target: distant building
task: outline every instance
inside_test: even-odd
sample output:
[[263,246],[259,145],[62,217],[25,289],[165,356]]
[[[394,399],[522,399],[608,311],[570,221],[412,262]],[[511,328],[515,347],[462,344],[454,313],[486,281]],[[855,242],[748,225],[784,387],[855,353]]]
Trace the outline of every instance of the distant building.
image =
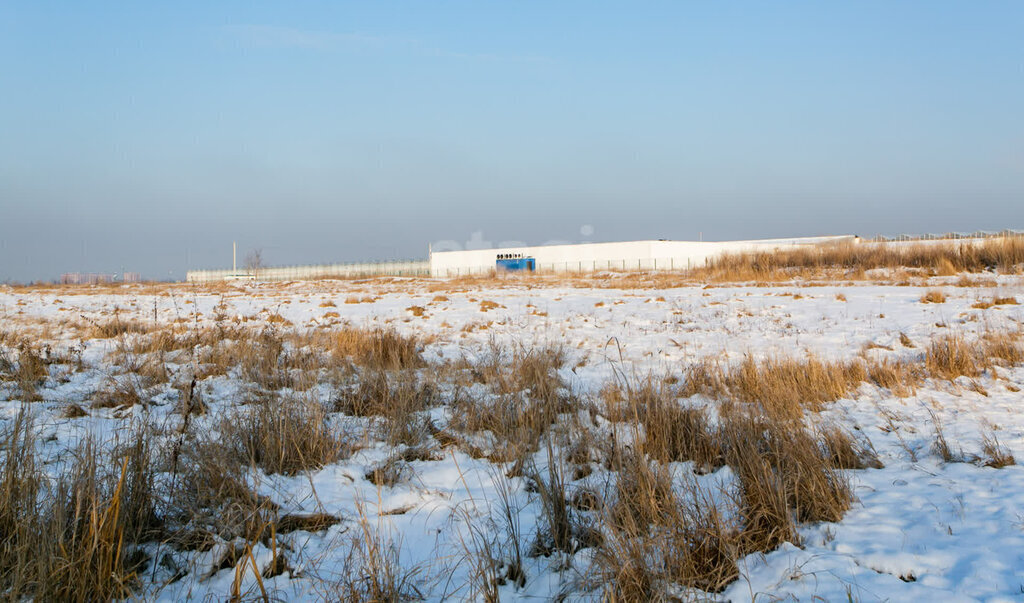
[[76,272],[72,273],[65,273],[61,275],[60,284],[102,284],[114,282],[116,275],[99,273],[83,273]]
[[464,250],[431,253],[429,260],[430,275],[436,277],[449,277],[486,274],[509,269],[510,264],[518,270],[542,272],[589,272],[605,270],[682,270],[703,266],[708,262],[728,253],[767,252],[791,249],[803,246],[842,243],[855,243],[859,240],[853,235],[718,242],[653,240],[625,242],[591,243]]

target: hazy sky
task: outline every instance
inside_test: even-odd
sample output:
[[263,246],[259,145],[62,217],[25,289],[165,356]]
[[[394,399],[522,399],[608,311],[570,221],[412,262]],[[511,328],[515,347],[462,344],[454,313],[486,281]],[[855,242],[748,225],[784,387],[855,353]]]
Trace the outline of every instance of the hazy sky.
[[0,2],[0,280],[55,279],[62,271],[139,271],[149,278],[183,278],[187,268],[230,266],[232,239],[241,251],[260,247],[268,264],[318,263],[426,256],[427,244],[447,240],[464,244],[478,230],[487,241],[518,240],[533,244],[554,240],[710,239],[1024,228],[1024,3],[1018,2],[427,2],[176,2],[172,3]]

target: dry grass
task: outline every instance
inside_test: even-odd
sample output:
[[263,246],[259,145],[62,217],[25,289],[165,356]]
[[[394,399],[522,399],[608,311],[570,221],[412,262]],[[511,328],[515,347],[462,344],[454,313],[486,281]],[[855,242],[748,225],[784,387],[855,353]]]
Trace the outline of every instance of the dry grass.
[[365,371],[357,377],[357,382],[344,387],[336,394],[333,404],[335,411],[358,417],[379,417],[384,420],[380,427],[380,433],[391,444],[418,445],[429,433],[428,417],[421,413],[439,404],[436,386],[410,373],[372,370]]
[[695,486],[681,496],[674,491],[671,477],[662,465],[649,463],[640,452],[619,450],[614,453],[614,463],[619,472],[615,489],[615,500],[605,516],[605,536],[598,545],[595,558],[603,588],[603,599],[612,601],[664,600],[668,585],[681,585],[709,592],[719,592],[739,576],[736,561],[739,555],[737,527],[723,517],[713,500]]
[[990,428],[982,435],[982,446],[983,452],[988,458],[984,465],[995,468],[1000,468],[1016,464],[1014,456],[999,441],[994,429]]
[[992,238],[975,244],[962,243],[909,245],[855,244],[813,245],[790,250],[726,255],[712,261],[708,267],[693,271],[693,276],[703,280],[768,282],[801,278],[838,276],[849,279],[863,279],[867,271],[881,268],[890,269],[913,269],[925,275],[948,276],[963,272],[977,273],[992,270],[1008,273],[1016,272],[1024,261],[1024,238],[1020,237]]
[[934,338],[926,351],[924,363],[926,368],[931,375],[940,377],[951,381],[961,376],[976,377],[980,375],[982,370],[974,349],[963,337],[957,334],[952,334]]
[[48,364],[44,357],[43,352],[37,347],[22,339],[16,344],[17,354],[17,362],[14,368],[13,377],[19,388],[22,398],[27,401],[37,401],[41,399],[37,392],[38,388],[43,385],[49,375]]
[[944,293],[938,290],[930,290],[923,294],[919,301],[922,303],[943,303],[946,301],[946,297]]
[[74,452],[73,461],[54,483],[48,485],[41,479],[32,423],[23,412],[2,436],[3,472],[0,485],[0,584],[5,596],[16,600],[26,597],[42,600],[82,601],[130,598],[137,583],[137,572],[143,568],[148,558],[134,545],[146,539],[159,524],[153,508],[152,475],[146,443],[139,443],[123,451],[108,465],[93,440],[86,438]]
[[869,360],[866,364],[869,381],[882,388],[888,389],[893,395],[902,398],[913,396],[918,388],[927,376],[925,368],[918,362],[895,360],[887,357],[880,360]]
[[260,467],[269,474],[279,473],[289,475],[320,468],[340,458],[345,451],[346,447],[339,430],[331,426],[325,411],[319,403],[298,398],[273,397],[257,401],[229,415],[221,422],[220,431],[228,447],[233,450],[239,461]]
[[963,461],[963,453],[954,453],[946,437],[942,422],[937,414],[929,409],[929,413],[934,427],[935,434],[935,438],[932,445],[932,450],[946,463],[959,462]]
[[818,436],[832,466],[838,469],[855,469],[882,468],[882,465],[874,451],[870,448],[856,441],[849,432],[841,428],[833,426],[821,429]]
[[980,300],[972,305],[971,307],[977,309],[986,309],[1000,305],[1018,305],[1018,302],[1016,298],[1011,296],[1002,297],[994,296],[989,300]]
[[725,427],[729,453],[727,461],[740,479],[739,507],[745,518],[744,546],[747,551],[774,549],[781,541],[795,538],[789,512],[800,522],[839,521],[852,502],[852,489],[827,451],[807,431],[790,424],[743,414],[729,416]]
[[505,307],[493,301],[487,300],[483,300],[480,304],[480,312],[487,312],[493,309],[501,308]]
[[[164,494],[154,487],[148,438],[115,449],[113,464],[94,449],[82,449],[99,463],[78,465],[54,488],[65,532],[33,517],[39,508],[24,510],[45,491],[31,448],[4,433],[0,504],[0,589],[35,599],[132,597],[143,558],[136,553],[138,543],[163,540],[178,549],[203,550],[217,538],[244,539],[248,548],[289,529],[320,530],[339,518],[282,516],[275,504],[257,494],[247,465],[287,475],[315,470],[348,454],[348,439],[320,404],[277,391],[321,382],[340,386],[332,410],[367,419],[343,423],[368,425],[368,434],[399,447],[364,477],[385,488],[409,480],[411,460],[434,459],[437,444],[458,446],[501,463],[496,471],[526,478],[542,514],[533,554],[569,556],[591,548],[609,600],[645,600],[667,596],[669,584],[718,593],[738,576],[737,558],[798,540],[797,523],[840,520],[852,497],[843,470],[879,466],[869,447],[836,427],[810,433],[799,419],[804,411],[850,395],[865,382],[908,396],[926,378],[978,377],[993,363],[1017,364],[1024,360],[1017,333],[990,331],[969,342],[956,334],[935,339],[921,352],[880,350],[849,361],[747,356],[733,366],[710,359],[685,367],[682,381],[654,379],[606,388],[603,418],[592,411],[588,428],[586,406],[566,385],[568,352],[560,346],[493,348],[476,361],[429,367],[421,355],[423,341],[386,330],[335,328],[256,329],[217,323],[216,327],[127,329],[119,333],[117,363],[145,385],[157,381],[157,367],[190,367],[175,377],[185,419],[204,406],[192,376],[227,372],[259,386],[254,401],[219,422],[208,418],[220,431],[203,437],[185,422],[179,456],[168,464],[176,486]],[[352,542],[349,571],[331,595],[346,600],[415,596],[419,568],[402,568],[397,545],[365,526]],[[729,464],[737,481],[726,497],[682,489],[671,477],[678,461],[690,461],[698,474]],[[0,367],[11,380],[23,364],[30,386],[57,374],[47,350],[31,347]],[[633,425],[635,432],[627,448],[596,428],[604,418]],[[1014,462],[990,430],[982,445],[992,467]],[[575,484],[603,462],[612,473],[607,491]],[[429,411],[447,403],[448,422],[441,429],[429,421]],[[246,571],[242,547],[234,546],[223,562]],[[531,456],[547,440],[549,464],[539,468]],[[701,400],[679,401],[699,393],[721,403],[716,414]],[[149,398],[144,387],[116,404],[139,403]],[[58,576],[54,586],[40,584],[41,567]],[[66,548],[35,544],[39,533]],[[87,549],[76,544],[83,534],[94,543]],[[522,565],[506,578],[519,583]],[[44,554],[57,561],[37,561]]]
[[379,602],[398,602],[424,599],[417,586],[424,568],[416,566],[409,568],[403,566],[400,559],[401,543],[388,538],[382,525],[373,526],[369,522],[361,504],[357,502],[357,509],[359,517],[358,530],[348,541],[343,563],[344,575],[323,579],[321,584],[326,590],[319,594],[326,600],[338,601],[346,603]]
[[[927,378],[937,378],[952,381],[962,376],[977,378],[994,362],[1012,365],[1024,362],[1024,352],[1018,342],[1020,335],[1019,331],[989,330],[982,333],[976,342],[970,343],[960,334],[955,333],[934,337],[920,359],[902,359],[865,357],[848,361],[826,361],[811,355],[803,359],[771,357],[758,361],[748,355],[738,364],[729,367],[708,359],[689,365],[684,372],[685,380],[677,393],[684,397],[702,394],[715,399],[737,401],[758,405],[771,415],[792,418],[801,417],[804,409],[819,410],[823,404],[849,396],[863,383],[870,383],[889,390],[897,397],[910,397]],[[641,421],[645,411],[636,411],[635,418]],[[646,405],[656,409],[661,407],[656,403]]]
[[772,357],[759,361],[747,355],[739,365],[726,369],[715,363],[707,362],[695,364],[688,367],[682,393],[687,396],[699,393],[721,399],[730,399],[759,405],[772,414],[794,418],[801,416],[805,406],[817,410],[822,404],[837,400],[847,395],[869,377],[864,365],[858,361],[839,362],[822,360],[812,356],[806,359]]
[[1,433],[0,452],[2,463],[0,471],[0,538],[0,591],[13,594],[26,594],[36,577],[32,574],[36,567],[30,565],[33,547],[33,529],[36,521],[37,503],[42,485],[35,453],[35,436],[29,415],[23,410]]
[[[627,391],[611,386],[603,392],[609,418],[634,426],[633,441],[642,441],[644,446],[612,447],[605,466],[617,473],[612,500],[604,514],[603,535],[596,557],[607,600],[652,600],[666,597],[666,585],[675,584],[717,593],[738,576],[736,560],[747,553],[772,551],[784,542],[799,543],[795,522],[839,521],[853,500],[851,487],[841,469],[881,466],[870,448],[856,443],[848,433],[831,427],[813,435],[791,417],[752,405],[727,402],[719,407],[720,423],[712,429],[704,415],[680,415],[688,410],[678,405],[672,393],[650,379]],[[736,512],[728,513],[712,502],[713,497],[694,485],[682,493],[674,483],[666,463],[690,456],[705,456],[710,464],[728,463],[737,479],[736,488],[726,493]],[[730,379],[727,374],[707,380],[711,383],[724,383],[728,392]],[[698,443],[698,452],[680,452]],[[692,440],[679,446],[688,434]]]
[[363,329],[347,328],[331,332],[325,342],[333,357],[338,360],[346,359],[366,367],[393,370],[421,367],[425,364],[420,354],[420,343],[415,337],[403,335],[394,330],[384,329]]
[[572,504],[568,482],[565,472],[566,468],[557,456],[548,439],[548,465],[541,470],[534,465],[527,473],[537,492],[541,508],[542,525],[538,530],[534,544],[529,552],[531,556],[548,556],[557,550],[572,555],[579,549],[594,547],[600,544],[601,534],[591,524],[587,516]]
[[721,449],[718,445],[706,411],[702,408],[681,406],[676,399],[675,393],[667,386],[648,379],[638,386],[629,389],[624,393],[605,390],[606,401],[611,402],[608,413],[611,420],[637,423],[643,426],[643,451],[652,458],[664,463],[672,462],[693,461],[700,472],[711,472],[723,464]]
[[177,525],[169,530],[169,543],[177,549],[207,551],[215,544],[215,536],[229,542],[239,537],[251,543],[260,540],[271,524],[271,518],[277,513],[277,505],[255,493],[248,479],[245,468],[239,460],[239,451],[213,435],[195,431],[188,433],[178,461],[172,467],[177,487],[172,491],[167,504],[169,515],[176,520]]
[[94,338],[107,339],[122,336],[128,334],[146,334],[151,328],[142,322],[137,320],[122,320],[116,314],[113,319],[100,323],[90,323],[92,328],[87,331],[85,336],[90,339]]
[[491,352],[467,369],[474,380],[487,385],[493,394],[478,400],[459,395],[452,401],[453,415],[449,426],[464,433],[487,432],[491,435],[493,460],[520,460],[528,453],[536,451],[543,435],[561,414],[573,412],[578,406],[578,402],[566,388],[558,372],[566,361],[566,351],[558,346],[519,348],[508,351],[492,346]]
[[794,411],[805,404],[813,408],[819,408],[823,403],[835,401],[845,396],[865,379],[864,367],[858,362],[836,362],[820,360],[813,357],[803,360],[784,358],[770,358],[758,363],[748,356],[734,374],[730,389],[741,401],[759,403],[771,413],[779,412],[784,415],[797,416],[801,413]]
[[201,377],[227,373],[234,369],[245,379],[267,390],[277,390],[284,387],[303,391],[313,386],[321,377],[319,370],[351,368],[358,365],[376,369],[398,370],[423,366],[419,340],[387,329],[363,329],[348,327],[311,331],[280,331],[274,328],[248,329],[229,327],[219,334],[217,330],[207,330],[194,337],[184,339],[199,346],[197,361]]

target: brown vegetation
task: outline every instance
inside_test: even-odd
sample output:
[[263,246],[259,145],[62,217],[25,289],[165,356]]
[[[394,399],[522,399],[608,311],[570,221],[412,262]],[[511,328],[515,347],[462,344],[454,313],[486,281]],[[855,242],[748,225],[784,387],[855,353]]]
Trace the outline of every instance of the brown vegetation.
[[863,278],[866,271],[882,268],[891,269],[906,268],[915,269],[926,275],[950,276],[961,272],[975,273],[993,270],[1001,272],[1016,272],[1024,262],[1024,237],[992,238],[975,243],[900,245],[866,243],[852,244],[816,245],[781,251],[726,255],[711,261],[708,267],[695,270],[694,277],[715,281],[754,281],[759,282],[787,280],[797,277],[818,277],[837,274],[845,278]]
[[272,396],[268,399],[255,401],[228,416],[221,422],[220,431],[226,443],[234,452],[240,462],[258,466],[270,474],[279,473],[291,475],[304,471],[318,469],[339,459],[345,448],[341,433],[331,426],[325,411],[318,403],[301,399]]

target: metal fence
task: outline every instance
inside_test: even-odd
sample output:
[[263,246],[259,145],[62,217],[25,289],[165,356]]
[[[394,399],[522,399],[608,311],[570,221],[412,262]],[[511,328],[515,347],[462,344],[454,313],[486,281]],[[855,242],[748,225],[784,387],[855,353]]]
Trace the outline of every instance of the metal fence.
[[304,280],[323,278],[356,278],[378,276],[430,276],[430,266],[428,260],[410,260],[406,261],[396,261],[315,265],[269,267],[234,271],[230,269],[214,270],[191,270],[187,272],[186,281],[198,283],[237,280],[277,281]]
[[983,239],[1005,237],[1020,237],[1024,236],[1024,230],[1005,229],[1000,231],[951,232],[943,233],[903,234],[893,236],[877,235],[874,237],[862,239],[868,242],[896,242],[919,241],[961,240],[966,239]]

